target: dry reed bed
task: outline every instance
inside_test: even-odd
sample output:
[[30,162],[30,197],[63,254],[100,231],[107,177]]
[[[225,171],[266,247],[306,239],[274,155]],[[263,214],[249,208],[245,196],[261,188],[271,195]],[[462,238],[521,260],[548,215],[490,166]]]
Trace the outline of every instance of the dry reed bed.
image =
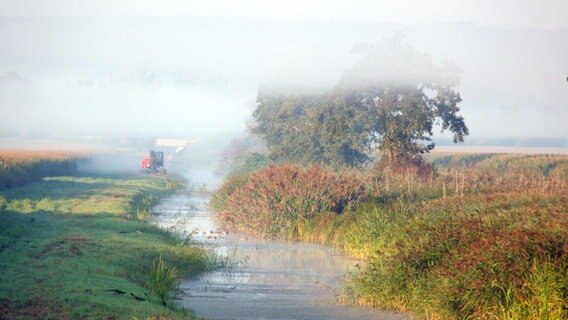
[[212,202],[212,206],[219,214],[223,227],[236,231],[251,233],[257,236],[274,237],[280,237],[294,227],[295,221],[310,219],[323,212],[341,213],[366,197],[365,182],[362,177],[352,172],[332,172],[322,167],[314,166],[305,168],[294,165],[271,165],[257,172],[244,176],[235,176],[229,179],[215,196]]
[[338,246],[350,255],[365,260],[364,267],[352,277],[341,299],[346,302],[400,310],[409,310],[430,319],[559,319],[568,317],[568,156],[500,155],[461,155],[454,158],[445,158],[437,172],[419,175],[410,168],[391,170],[342,170],[337,172],[321,167],[271,166],[251,174],[231,177],[215,195],[212,204],[227,228],[256,235],[309,241]]

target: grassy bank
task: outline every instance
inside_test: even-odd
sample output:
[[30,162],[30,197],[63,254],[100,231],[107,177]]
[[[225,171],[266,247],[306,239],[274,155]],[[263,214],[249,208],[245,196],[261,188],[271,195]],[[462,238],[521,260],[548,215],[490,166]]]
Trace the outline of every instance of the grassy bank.
[[192,319],[191,315],[184,311],[176,309],[169,298],[177,278],[192,276],[208,267],[208,255],[202,249],[180,245],[174,237],[139,219],[139,212],[152,204],[142,199],[154,199],[168,189],[167,180],[147,177],[57,177],[0,192],[0,319],[145,319],[149,318],[172,319]]
[[[360,271],[352,276],[341,297],[344,302],[412,312],[429,319],[562,319],[568,317],[568,208],[568,157],[556,156],[490,155],[442,155],[434,159],[440,166],[436,175],[418,177],[409,170],[327,173],[332,176],[349,176],[356,180],[357,194],[340,215],[330,206],[307,206],[331,195],[331,203],[342,203],[343,192],[322,192],[322,186],[307,183],[300,179],[303,168],[297,167],[292,172],[273,167],[255,173],[230,179],[215,196],[213,206],[224,220],[227,227],[253,234],[316,242],[341,247],[347,254],[364,260]],[[238,203],[242,207],[238,209],[239,219],[230,219],[233,206]],[[277,171],[288,178],[274,178],[270,171]],[[290,189],[311,190],[290,195]],[[271,193],[261,198],[256,194],[263,190]],[[260,227],[258,221],[275,221]],[[288,217],[285,223],[280,220],[282,216]],[[312,210],[310,215],[304,214],[307,209]]]
[[[389,205],[369,205],[341,217],[335,222],[339,227],[333,230],[332,243],[342,245],[347,252],[365,259],[367,263],[360,273],[351,278],[352,291],[343,297],[347,302],[401,310],[410,310],[434,319],[465,318],[533,319],[561,319],[566,316],[566,300],[568,256],[566,241],[568,237],[568,198],[564,195],[520,195],[516,193],[501,193],[466,195],[462,197],[450,197],[443,201],[435,200],[408,203],[396,202]],[[323,227],[322,232],[314,231],[320,235],[331,232]]]

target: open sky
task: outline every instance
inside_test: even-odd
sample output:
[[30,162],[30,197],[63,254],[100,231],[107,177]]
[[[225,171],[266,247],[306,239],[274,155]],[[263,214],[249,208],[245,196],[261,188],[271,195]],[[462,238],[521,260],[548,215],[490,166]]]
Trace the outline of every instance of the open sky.
[[65,0],[3,0],[0,4],[0,15],[8,17],[49,16],[121,16],[129,15],[150,16],[211,16],[256,18],[282,20],[304,20],[337,21],[346,20],[417,25],[437,23],[465,22],[486,26],[547,29],[567,28],[568,3],[563,0],[503,0],[499,1],[485,0],[400,0],[396,1],[382,0],[355,0],[347,1],[329,0],[325,1],[311,0],[291,0],[269,1],[243,0],[238,1],[230,0],[199,1],[193,0],[107,0],[87,1]]
[[332,87],[357,58],[351,51],[359,43],[372,43],[401,31],[409,44],[439,61],[449,60],[461,68],[459,91],[463,99],[461,107],[473,138],[568,138],[568,1],[552,0],[452,1],[448,0],[356,1],[153,1],[2,0],[0,6],[0,137],[95,137],[150,135],[195,139],[216,135],[227,136],[228,141],[244,132],[246,122],[254,106],[257,86],[266,81],[307,84],[311,86]]

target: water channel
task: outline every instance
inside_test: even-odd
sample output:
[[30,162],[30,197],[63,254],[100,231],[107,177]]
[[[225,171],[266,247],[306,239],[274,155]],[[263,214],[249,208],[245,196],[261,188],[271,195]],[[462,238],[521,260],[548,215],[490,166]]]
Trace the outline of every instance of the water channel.
[[206,193],[179,193],[165,198],[154,209],[154,223],[161,227],[178,232],[193,233],[192,241],[208,247],[219,255],[230,257],[228,267],[212,272],[204,274],[197,278],[182,281],[180,287],[183,292],[180,303],[194,311],[198,316],[213,319],[399,319],[409,319],[404,314],[381,311],[377,309],[339,305],[335,299],[336,291],[343,276],[354,268],[355,263],[331,248],[318,245],[296,242],[270,241],[248,238],[242,235],[227,233],[219,231],[213,214],[206,208],[211,195]]

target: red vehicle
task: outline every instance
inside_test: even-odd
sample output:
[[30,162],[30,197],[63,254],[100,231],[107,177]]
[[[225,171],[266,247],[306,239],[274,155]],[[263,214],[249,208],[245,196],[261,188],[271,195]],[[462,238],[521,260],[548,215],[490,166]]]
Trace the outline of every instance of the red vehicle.
[[164,167],[164,152],[157,152],[151,149],[150,155],[143,158],[141,162],[141,170],[146,173],[158,173],[165,174],[166,170]]

